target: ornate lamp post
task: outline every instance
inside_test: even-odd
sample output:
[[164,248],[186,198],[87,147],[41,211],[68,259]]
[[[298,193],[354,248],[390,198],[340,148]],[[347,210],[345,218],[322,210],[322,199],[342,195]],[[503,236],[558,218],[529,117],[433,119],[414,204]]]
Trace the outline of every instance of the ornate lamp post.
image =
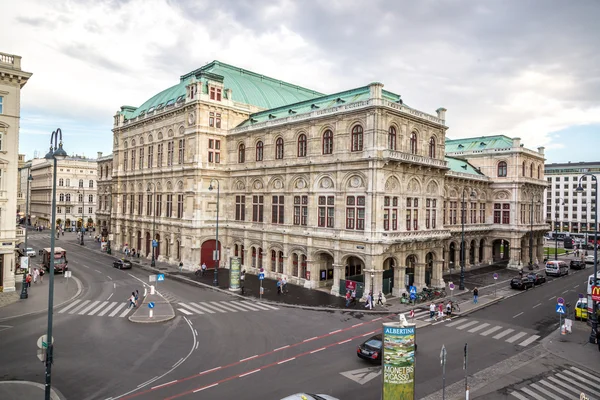
[[52,230],[50,248],[51,252],[49,268],[49,293],[48,308],[47,341],[47,346],[45,362],[45,399],[50,400],[51,396],[51,370],[53,359],[53,339],[52,335],[53,321],[54,270],[54,257],[56,234],[56,196],[57,174],[57,160],[63,160],[67,157],[67,153],[62,149],[62,133],[59,127],[57,130],[52,133],[49,152],[46,154],[45,159],[53,161],[53,179],[51,221],[51,228]]
[[[25,228],[25,252],[26,252],[25,256],[29,261],[29,255],[27,254],[28,244],[28,237],[29,215],[29,201],[30,183],[33,179],[30,173],[27,179],[26,205]],[[27,299],[28,297],[27,287],[26,280],[27,272],[23,272],[22,288],[20,296],[20,299]]]
[[[578,185],[576,189],[577,192],[583,192],[583,188],[581,184],[582,178],[585,176],[591,176],[593,181],[595,181],[596,185],[594,206],[596,209],[594,213],[594,257],[593,270],[594,284],[597,285],[598,281],[597,275],[598,273],[597,269],[598,259],[598,212],[597,208],[598,204],[598,181],[595,175],[589,173],[585,173],[579,178]],[[592,307],[591,324],[592,328],[589,339],[589,343],[595,343],[597,337],[598,323],[596,302],[592,300]]]
[[151,193],[150,189],[150,185],[152,185],[153,189],[153,194],[151,204],[152,209],[153,213],[153,226],[152,231],[151,252],[151,266],[155,268],[155,250],[154,243],[156,238],[155,234],[156,214],[156,203],[155,205],[156,197],[156,186],[154,183],[150,183],[146,192]]
[[[461,238],[461,243],[460,266],[461,269],[460,276],[459,290],[464,290],[465,288],[464,284],[465,274],[464,276],[465,270],[465,245],[464,241],[465,223],[466,216],[465,201],[465,193],[467,189],[464,187],[462,194],[462,198],[461,223],[462,227]],[[470,196],[472,198],[476,198],[476,193],[473,191],[471,191]]]
[[219,242],[218,238],[219,222],[219,208],[220,186],[220,182],[216,179],[211,179],[208,190],[213,191],[213,182],[216,182],[217,194],[217,204],[216,227],[216,234],[215,251],[213,255],[213,258],[215,262],[214,270],[214,274],[213,285],[218,287],[218,269],[220,256],[219,251]]

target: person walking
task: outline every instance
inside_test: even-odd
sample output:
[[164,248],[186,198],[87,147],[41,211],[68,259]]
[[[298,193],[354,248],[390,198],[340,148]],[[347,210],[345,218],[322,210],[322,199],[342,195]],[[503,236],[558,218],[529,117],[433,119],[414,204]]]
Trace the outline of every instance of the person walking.
[[135,294],[133,291],[131,295],[128,299],[129,301],[128,309],[130,309],[132,307],[136,308],[135,299]]
[[287,280],[285,276],[283,276],[282,279],[282,292],[283,294],[288,293]]
[[441,320],[445,319],[444,318],[444,307],[443,302],[440,302],[438,306],[438,318]]
[[38,268],[34,268],[33,273],[33,283],[36,284],[39,276],[39,272]]
[[276,284],[277,286],[277,293],[279,296],[282,292],[282,282],[281,278],[279,278]]
[[453,317],[452,316],[452,305],[451,301],[448,301],[447,305],[446,303],[446,316],[449,318]]
[[31,286],[32,277],[30,273],[28,273],[26,277],[26,284],[29,289]]
[[204,276],[205,271],[206,273],[207,268],[206,264],[203,262],[201,266],[201,276]]
[[383,300],[383,293],[380,291],[378,296],[377,305],[382,305],[382,306],[384,305]]
[[241,294],[244,295],[245,289],[245,282],[246,270],[242,270],[240,277],[240,280]]
[[432,302],[430,305],[429,309],[430,313],[430,319],[434,319],[436,312],[436,308],[434,303]]
[[474,304],[477,304],[478,302],[478,293],[479,295],[478,289],[476,286],[473,291],[473,300]]
[[365,307],[366,308],[372,309],[372,296],[370,292],[367,295]]
[[346,292],[345,298],[346,300],[346,308],[349,307],[351,300],[351,293],[348,289]]
[[45,273],[44,268],[40,268],[39,271],[39,276],[41,285],[43,282],[43,277]]
[[352,289],[351,296],[351,305],[352,303],[355,307],[357,305],[356,294],[356,289],[354,289],[353,291]]
[[135,292],[135,296],[134,294],[135,300],[135,305],[137,308],[139,296],[139,290],[136,289]]

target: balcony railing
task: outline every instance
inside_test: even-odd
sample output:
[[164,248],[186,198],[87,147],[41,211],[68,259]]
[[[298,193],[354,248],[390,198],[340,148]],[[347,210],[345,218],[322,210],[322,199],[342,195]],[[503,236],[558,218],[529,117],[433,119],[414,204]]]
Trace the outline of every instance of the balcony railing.
[[433,166],[441,168],[447,168],[447,162],[445,161],[413,154],[406,153],[394,150],[388,150],[383,151],[382,155],[384,159],[386,158],[391,160],[400,161],[418,164],[429,166]]

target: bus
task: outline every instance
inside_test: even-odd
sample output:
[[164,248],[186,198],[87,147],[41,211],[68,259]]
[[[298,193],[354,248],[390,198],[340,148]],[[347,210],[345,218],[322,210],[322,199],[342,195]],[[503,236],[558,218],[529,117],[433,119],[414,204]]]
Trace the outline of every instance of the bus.
[[[593,311],[592,308],[592,290],[593,286],[600,287],[600,270],[598,273],[597,271],[595,282],[594,281],[594,276],[593,274],[589,276],[586,283],[587,283],[587,293],[588,315],[591,315]],[[596,301],[596,308],[598,314],[600,312],[599,305],[600,307],[600,302]],[[598,289],[595,290],[598,291]]]

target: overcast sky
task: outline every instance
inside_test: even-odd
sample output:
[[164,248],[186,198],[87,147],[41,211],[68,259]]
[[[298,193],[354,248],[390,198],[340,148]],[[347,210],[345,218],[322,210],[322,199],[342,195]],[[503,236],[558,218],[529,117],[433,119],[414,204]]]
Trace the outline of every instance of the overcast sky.
[[527,148],[546,147],[547,162],[600,161],[600,49],[599,0],[430,1],[385,0],[200,0],[178,1],[156,0],[0,0],[0,52],[22,55],[22,68],[34,74],[22,92],[20,152],[32,156],[35,152],[46,153],[51,132],[58,127],[62,128],[67,152],[95,156],[98,150],[108,154],[112,149],[112,117],[122,104],[137,106],[160,91],[177,83],[180,76],[215,59],[325,93],[333,93],[378,81],[416,109],[433,114],[438,107],[447,107],[448,138],[502,134],[521,138]]

